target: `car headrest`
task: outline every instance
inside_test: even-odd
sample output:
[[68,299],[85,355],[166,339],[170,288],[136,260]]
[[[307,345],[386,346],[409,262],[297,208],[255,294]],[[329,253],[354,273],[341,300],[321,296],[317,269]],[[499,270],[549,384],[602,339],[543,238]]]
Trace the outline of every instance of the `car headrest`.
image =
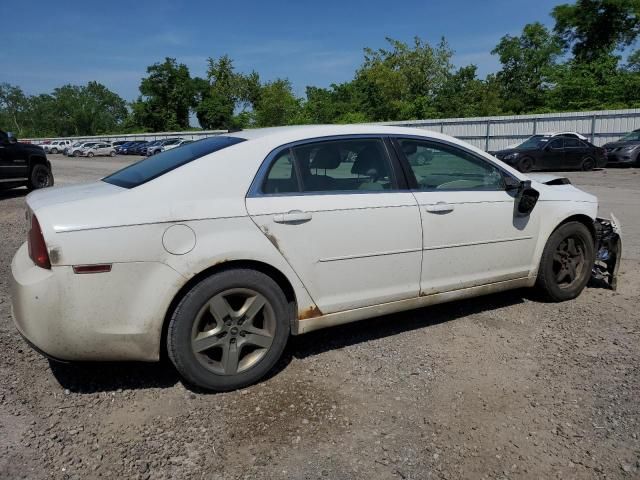
[[405,155],[411,155],[417,152],[417,144],[413,142],[403,142],[405,141],[401,142],[402,150]]
[[319,148],[310,164],[310,169],[337,169],[341,162],[340,151],[334,146],[325,146]]
[[355,161],[351,169],[351,173],[369,176],[378,176],[386,174],[387,170],[384,164],[383,158],[379,150],[373,145],[369,145],[359,152]]

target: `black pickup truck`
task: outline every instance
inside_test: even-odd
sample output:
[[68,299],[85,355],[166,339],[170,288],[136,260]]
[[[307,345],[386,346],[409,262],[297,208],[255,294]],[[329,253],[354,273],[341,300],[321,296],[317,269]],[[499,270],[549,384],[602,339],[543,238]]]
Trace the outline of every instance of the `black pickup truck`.
[[25,186],[30,190],[48,187],[54,185],[54,180],[50,164],[43,149],[39,146],[18,142],[11,133],[0,130],[0,189],[11,188]]

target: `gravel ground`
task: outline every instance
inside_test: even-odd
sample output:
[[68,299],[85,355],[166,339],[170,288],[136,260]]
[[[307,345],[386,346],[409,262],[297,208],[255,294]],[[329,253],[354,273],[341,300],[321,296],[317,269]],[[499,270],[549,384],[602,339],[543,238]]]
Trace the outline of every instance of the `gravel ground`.
[[[24,191],[0,192],[0,478],[249,478],[412,479],[437,478],[640,478],[640,297],[640,175],[637,170],[607,170],[588,173],[567,173],[574,183],[601,197],[603,216],[614,210],[625,227],[625,258],[617,292],[589,287],[577,300],[560,304],[541,303],[529,291],[518,291],[388,316],[293,338],[275,373],[261,384],[233,393],[205,394],[185,388],[168,364],[115,364],[59,365],[50,363],[26,346],[12,325],[7,287],[11,257],[25,238]],[[57,185],[97,179],[133,159],[67,159],[51,154]]]

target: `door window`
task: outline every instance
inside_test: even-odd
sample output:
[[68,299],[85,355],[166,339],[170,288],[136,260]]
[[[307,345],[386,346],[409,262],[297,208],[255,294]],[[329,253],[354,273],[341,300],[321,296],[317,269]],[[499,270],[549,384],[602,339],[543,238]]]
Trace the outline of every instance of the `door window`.
[[262,192],[266,194],[279,194],[299,192],[299,187],[297,179],[295,167],[290,148],[281,152],[276,158],[272,164],[262,186]]
[[555,150],[561,150],[563,147],[563,139],[559,138],[554,140],[549,144],[550,149]]
[[306,144],[295,147],[292,150],[300,172],[304,192],[364,192],[387,191],[392,190],[395,186],[390,163],[384,144],[381,139],[345,139],[347,140],[329,141]]
[[472,190],[493,191],[505,189],[504,181],[501,171],[494,165],[463,150],[446,145],[415,139],[399,139],[398,142],[405,157],[416,179],[418,188],[423,191],[440,190]]
[[576,138],[565,138],[564,141],[564,147],[567,148],[583,148],[583,146],[581,142]]

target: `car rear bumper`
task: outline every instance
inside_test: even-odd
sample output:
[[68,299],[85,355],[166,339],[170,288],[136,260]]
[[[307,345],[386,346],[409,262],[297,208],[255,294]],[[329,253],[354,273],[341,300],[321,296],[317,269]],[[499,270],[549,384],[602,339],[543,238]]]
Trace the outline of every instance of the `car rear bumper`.
[[153,262],[138,262],[114,264],[111,272],[95,274],[75,274],[71,266],[55,266],[49,270],[38,267],[29,259],[26,242],[20,248],[12,261],[10,285],[13,318],[17,329],[23,337],[39,351],[49,357],[64,361],[114,361],[125,360],[154,361],[159,359],[161,333],[165,315],[173,297],[183,283],[185,279],[165,264]]

